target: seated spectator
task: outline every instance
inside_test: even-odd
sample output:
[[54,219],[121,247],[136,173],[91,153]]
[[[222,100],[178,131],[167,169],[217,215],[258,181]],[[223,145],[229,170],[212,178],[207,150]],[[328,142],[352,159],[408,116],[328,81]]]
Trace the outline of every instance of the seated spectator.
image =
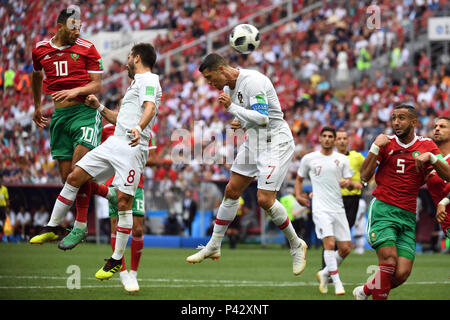
[[44,205],[41,205],[41,206],[38,211],[35,212],[33,218],[33,224],[34,234],[39,234],[42,229],[48,222],[49,218],[49,214]]
[[16,213],[14,227],[13,225],[14,235],[18,235],[20,234],[22,242],[23,241],[27,241],[29,240],[32,224],[31,215],[29,211],[27,211],[23,205],[21,205],[19,211]]

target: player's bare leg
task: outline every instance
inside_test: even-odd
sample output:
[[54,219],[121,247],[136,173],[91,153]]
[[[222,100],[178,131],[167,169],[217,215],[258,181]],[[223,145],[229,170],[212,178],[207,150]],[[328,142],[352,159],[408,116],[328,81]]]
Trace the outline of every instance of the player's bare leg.
[[213,233],[211,238],[206,246],[199,246],[200,251],[186,258],[186,261],[190,263],[199,263],[208,258],[215,260],[219,259],[221,254],[220,251],[222,241],[228,227],[235,217],[238,209],[239,202],[239,198],[244,190],[245,190],[254,179],[253,177],[249,177],[233,172],[232,172],[228,183],[225,189],[225,195],[219,209],[214,226]]
[[276,199],[277,191],[258,189],[257,196],[258,204],[265,210],[266,214],[270,216],[274,224],[281,230],[288,240],[290,245],[290,252],[293,259],[293,271],[294,275],[300,275],[304,270],[306,266],[306,256],[307,244],[301,239],[297,235],[290,221],[285,207]]

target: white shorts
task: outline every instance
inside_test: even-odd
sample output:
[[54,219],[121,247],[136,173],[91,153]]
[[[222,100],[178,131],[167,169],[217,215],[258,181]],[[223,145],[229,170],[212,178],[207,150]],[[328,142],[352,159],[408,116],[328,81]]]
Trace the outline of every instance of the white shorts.
[[122,192],[134,196],[140,180],[141,174],[146,163],[148,155],[148,147],[141,145],[132,147],[128,144],[130,140],[126,137],[116,136],[111,136],[102,144],[89,152],[80,160],[76,164],[93,177],[93,180],[99,183],[103,183],[114,175],[113,184]]
[[322,239],[329,236],[333,236],[336,241],[351,241],[351,236],[348,221],[344,210],[343,212],[335,213],[313,212],[312,216],[315,227],[315,231],[318,239]]
[[279,191],[287,173],[293,157],[295,144],[294,144],[293,140],[275,145],[269,144],[269,147],[263,150],[254,151],[245,143],[241,145],[236,157],[231,168],[231,171],[249,177],[257,177],[258,181],[257,189],[260,189],[274,191]]

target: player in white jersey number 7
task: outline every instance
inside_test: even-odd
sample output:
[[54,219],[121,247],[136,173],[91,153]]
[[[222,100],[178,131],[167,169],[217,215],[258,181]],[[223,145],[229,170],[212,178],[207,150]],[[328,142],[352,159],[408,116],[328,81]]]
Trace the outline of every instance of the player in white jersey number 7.
[[205,57],[200,66],[199,70],[205,78],[209,84],[224,92],[220,94],[218,99],[228,112],[235,116],[232,126],[233,130],[244,126],[247,130],[246,140],[240,147],[232,166],[230,179],[225,189],[225,194],[216,217],[212,236],[206,246],[199,246],[200,251],[188,257],[186,261],[190,263],[198,263],[207,258],[215,260],[220,258],[221,243],[229,224],[233,221],[236,215],[239,203],[239,197],[256,177],[258,181],[257,201],[290,242],[290,251],[293,258],[293,272],[296,276],[302,273],[306,265],[306,243],[298,237],[288,217],[286,210],[276,197],[285,177],[294,152],[294,141],[289,127],[283,117],[283,113],[275,90],[269,78],[257,71],[232,68],[220,55],[212,53]]

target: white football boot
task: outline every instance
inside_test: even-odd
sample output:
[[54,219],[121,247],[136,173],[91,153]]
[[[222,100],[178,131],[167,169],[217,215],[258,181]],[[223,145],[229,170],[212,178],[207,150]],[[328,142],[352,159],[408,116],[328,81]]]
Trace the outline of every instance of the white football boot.
[[319,290],[322,294],[326,294],[328,291],[328,279],[329,281],[328,273],[325,273],[324,270],[320,270],[320,271],[316,273],[316,277],[319,282]]
[[139,285],[137,279],[137,272],[132,270],[129,273],[129,280],[128,284],[125,289],[129,292],[138,292],[139,290]]
[[186,258],[187,263],[199,263],[208,258],[213,260],[217,260],[221,257],[220,248],[210,248],[207,244],[206,246],[200,245],[196,248],[200,250],[196,253]]
[[300,240],[299,238],[300,242],[297,248],[291,249],[290,250],[291,255],[293,258],[293,271],[294,275],[300,275],[304,270],[306,266],[306,251],[308,247],[306,243],[301,239]]
[[353,293],[353,297],[354,295],[355,300],[367,300],[368,298],[368,297],[364,292],[363,286],[359,286],[355,288],[354,287]]

